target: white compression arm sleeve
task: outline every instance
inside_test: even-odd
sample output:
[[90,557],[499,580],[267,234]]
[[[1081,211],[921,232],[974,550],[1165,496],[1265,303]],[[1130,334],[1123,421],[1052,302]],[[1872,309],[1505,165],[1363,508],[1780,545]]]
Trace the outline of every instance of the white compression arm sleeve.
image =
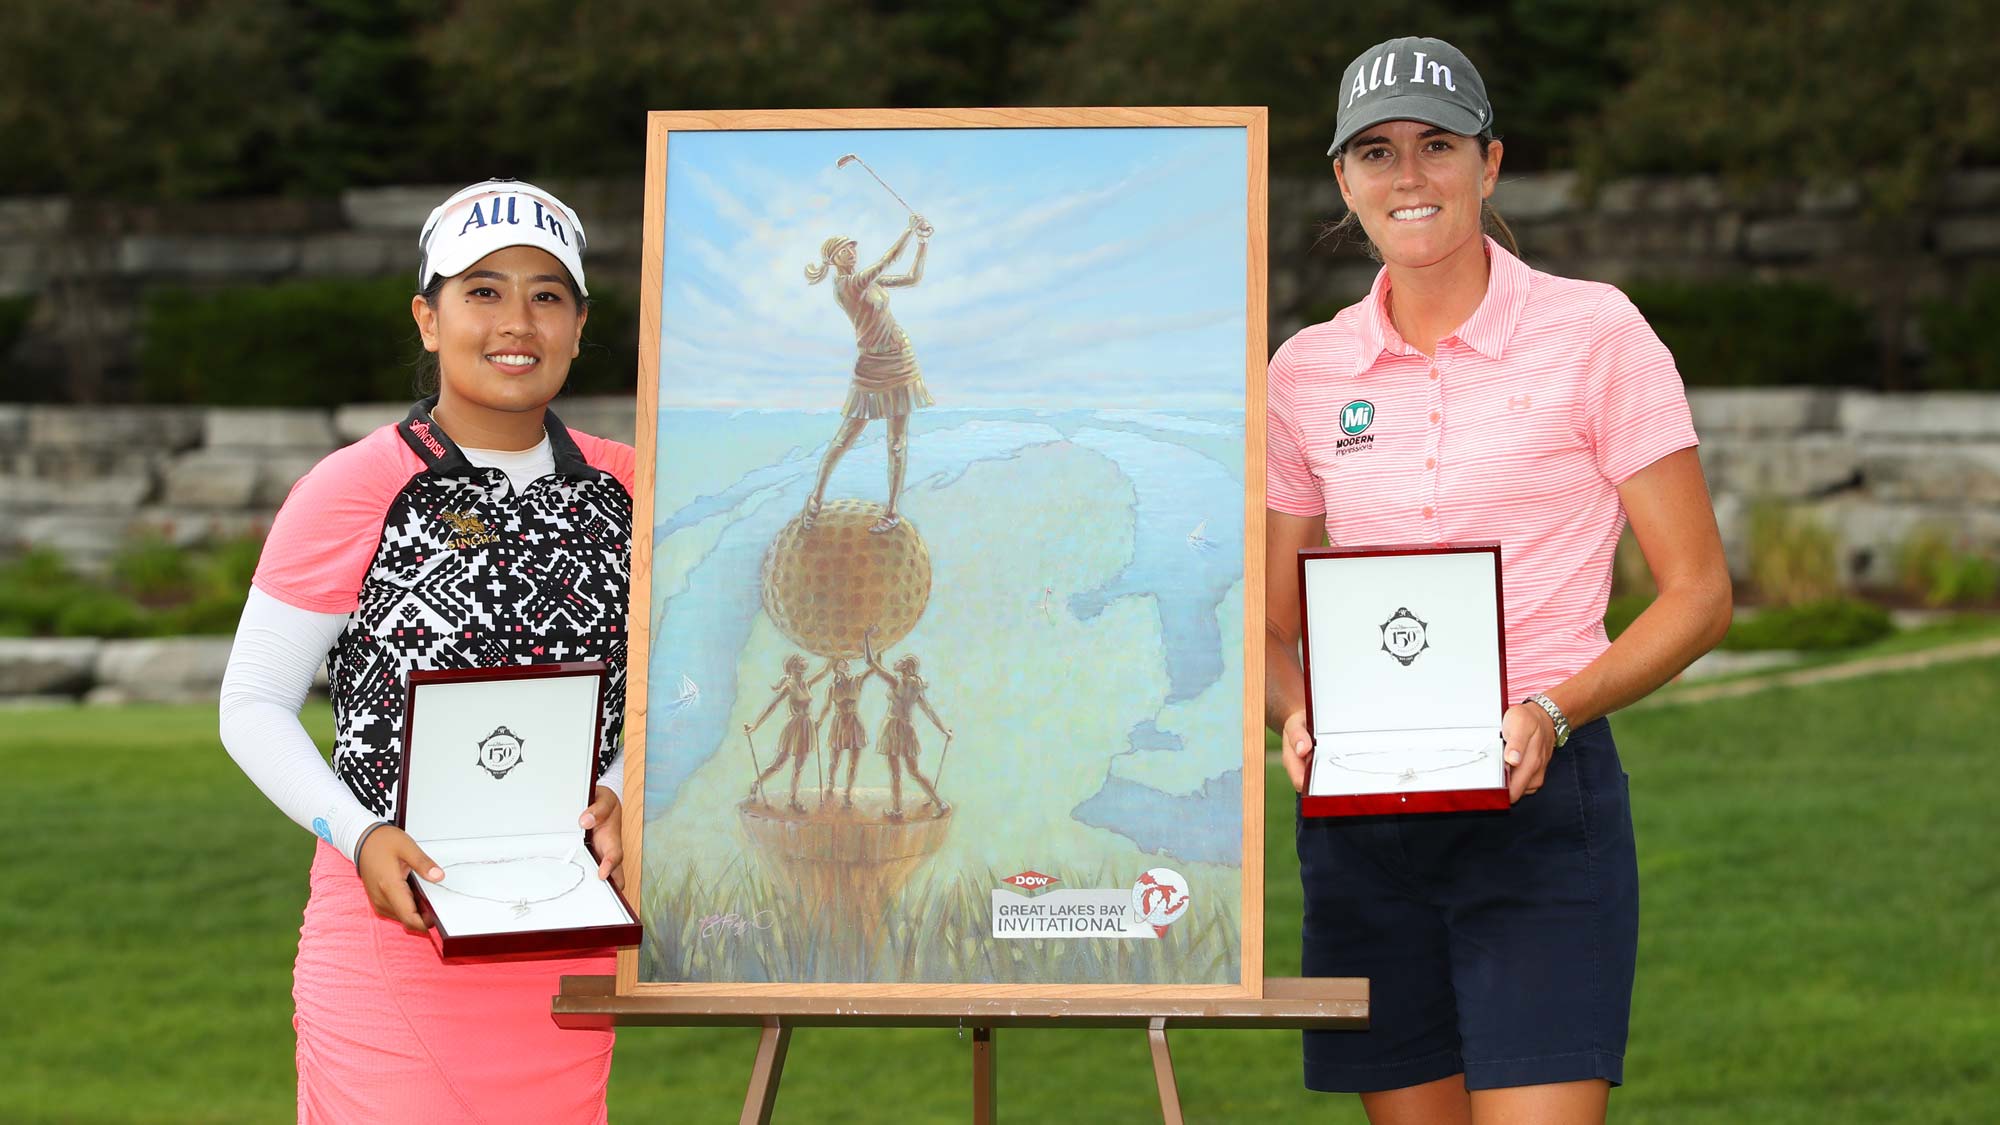
[[[253,587],[250,591],[225,672],[220,699],[220,735],[228,752],[254,784],[291,819],[328,841],[351,859],[360,835],[381,819],[364,807],[333,772],[297,718],[316,671],[348,622],[348,615],[319,613],[296,608]],[[622,796],[623,752],[620,748],[599,781]]]
[[346,625],[349,616],[301,610],[252,587],[237,631],[220,692],[220,735],[229,753],[246,775],[280,810],[351,858],[363,831],[381,820],[360,803],[324,759],[297,717],[317,670]]

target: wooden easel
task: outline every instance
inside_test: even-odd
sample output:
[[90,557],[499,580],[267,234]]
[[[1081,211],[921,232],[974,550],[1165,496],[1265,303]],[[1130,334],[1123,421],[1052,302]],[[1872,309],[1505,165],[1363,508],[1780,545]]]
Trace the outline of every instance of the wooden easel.
[[990,1125],[996,1120],[995,1029],[1002,1027],[1145,1028],[1149,1038],[1164,1123],[1182,1125],[1183,1119],[1167,1036],[1168,1028],[1366,1028],[1368,1019],[1368,980],[1361,978],[1266,978],[1261,999],[1210,999],[1171,1001],[1095,998],[871,999],[866,1013],[855,1014],[853,1000],[832,997],[618,996],[611,976],[566,976],[552,1007],[556,1024],[570,1029],[618,1026],[757,1026],[763,1028],[740,1122],[744,1125],[769,1125],[793,1028],[807,1026],[966,1027],[972,1031],[973,1122]]

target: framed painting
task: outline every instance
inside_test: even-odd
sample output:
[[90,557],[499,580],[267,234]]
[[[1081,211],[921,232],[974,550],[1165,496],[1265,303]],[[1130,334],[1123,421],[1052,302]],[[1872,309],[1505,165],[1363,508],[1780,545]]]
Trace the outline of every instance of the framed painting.
[[629,890],[647,932],[619,961],[621,994],[836,995],[845,997],[1254,996],[1261,992],[1265,111],[1260,108],[659,112],[649,115],[625,809]]

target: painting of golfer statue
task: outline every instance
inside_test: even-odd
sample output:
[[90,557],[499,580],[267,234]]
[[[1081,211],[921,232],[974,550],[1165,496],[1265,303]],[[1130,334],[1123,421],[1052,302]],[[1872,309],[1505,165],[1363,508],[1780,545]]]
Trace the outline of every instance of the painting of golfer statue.
[[667,147],[659,254],[657,386],[650,506],[646,647],[644,778],[641,985],[1234,984],[1241,978],[1243,933],[1247,146],[1244,128],[704,129],[675,130]]

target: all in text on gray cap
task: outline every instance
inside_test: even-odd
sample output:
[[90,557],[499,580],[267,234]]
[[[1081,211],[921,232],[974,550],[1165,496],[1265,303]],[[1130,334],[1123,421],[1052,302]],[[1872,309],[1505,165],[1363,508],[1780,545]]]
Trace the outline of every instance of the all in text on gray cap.
[[1327,154],[1334,155],[1362,130],[1388,121],[1413,120],[1465,135],[1475,135],[1491,129],[1493,116],[1482,79],[1469,59],[1450,44],[1436,38],[1404,37],[1383,42],[1361,53],[1345,70],[1341,87],[1336,137]]

